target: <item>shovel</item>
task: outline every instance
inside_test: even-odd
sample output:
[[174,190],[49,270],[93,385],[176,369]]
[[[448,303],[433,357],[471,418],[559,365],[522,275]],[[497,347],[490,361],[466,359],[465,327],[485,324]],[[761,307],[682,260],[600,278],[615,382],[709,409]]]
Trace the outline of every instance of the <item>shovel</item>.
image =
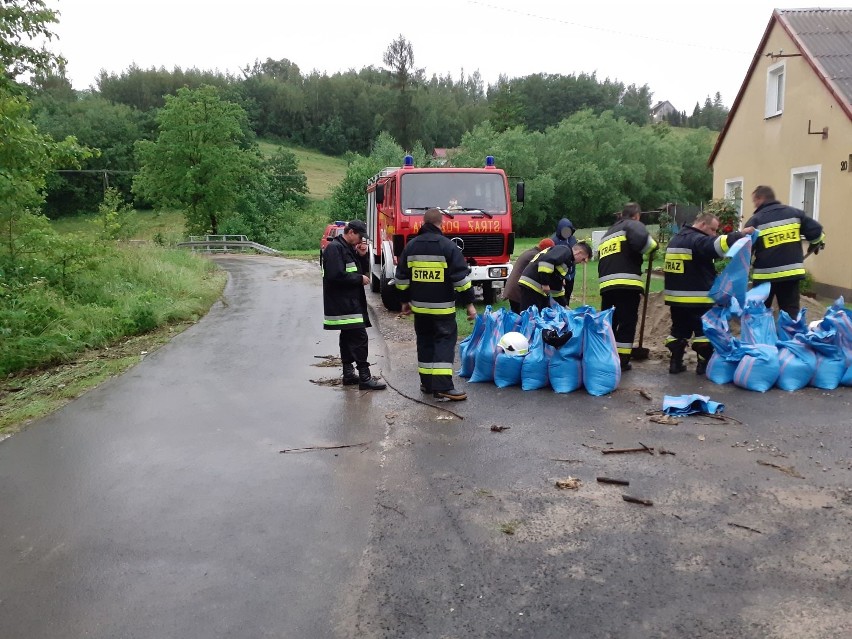
[[643,344],[645,324],[650,287],[652,264],[655,251],[650,251],[646,273],[646,278],[642,311],[639,333],[639,345],[631,350],[631,359],[638,361],[648,360],[650,352],[648,348],[644,348]]

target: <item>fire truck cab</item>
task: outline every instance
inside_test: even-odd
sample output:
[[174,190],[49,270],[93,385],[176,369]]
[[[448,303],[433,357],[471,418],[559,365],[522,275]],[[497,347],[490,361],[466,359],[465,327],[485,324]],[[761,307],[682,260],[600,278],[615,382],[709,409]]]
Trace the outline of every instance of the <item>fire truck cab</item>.
[[[424,211],[438,207],[443,213],[442,233],[458,245],[471,269],[472,285],[482,287],[483,301],[493,303],[498,289],[502,287],[511,271],[510,257],[514,249],[510,192],[506,173],[495,166],[493,157],[488,156],[484,168],[415,168],[412,156],[406,155],[403,167],[387,167],[368,180],[366,219],[370,240],[371,291],[380,293],[385,307],[391,310],[399,310],[400,306],[392,282],[397,261],[409,239],[422,228]],[[515,200],[524,202],[524,183],[518,182]]]

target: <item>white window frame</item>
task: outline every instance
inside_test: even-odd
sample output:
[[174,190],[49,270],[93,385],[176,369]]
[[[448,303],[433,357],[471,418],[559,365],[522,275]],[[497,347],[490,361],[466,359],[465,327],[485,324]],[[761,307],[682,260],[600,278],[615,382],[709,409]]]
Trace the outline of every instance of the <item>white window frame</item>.
[[733,199],[731,191],[732,193],[733,188],[739,188],[740,191],[738,200],[736,200],[740,226],[741,228],[744,221],[743,214],[744,192],[744,178],[742,177],[725,179],[724,186],[724,197],[727,199]]
[[819,221],[819,212],[821,181],[821,164],[791,168],[790,191],[790,196],[789,200],[790,206],[804,210],[804,203],[805,179],[813,176],[816,180],[816,187],[814,192],[813,217],[815,221]]
[[768,67],[767,71],[766,86],[765,118],[771,118],[782,114],[784,106],[784,96],[786,84],[786,62],[782,61]]

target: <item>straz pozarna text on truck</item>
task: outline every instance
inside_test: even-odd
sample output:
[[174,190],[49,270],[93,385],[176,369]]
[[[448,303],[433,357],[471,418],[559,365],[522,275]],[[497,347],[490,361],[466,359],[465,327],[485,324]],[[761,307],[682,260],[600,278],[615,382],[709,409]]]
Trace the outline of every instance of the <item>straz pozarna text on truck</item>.
[[[371,291],[381,293],[384,306],[390,310],[399,310],[400,304],[395,294],[392,282],[397,261],[407,241],[422,228],[424,211],[438,207],[443,213],[443,233],[458,245],[471,269],[471,279],[474,286],[481,286],[484,303],[493,303],[497,289],[503,286],[511,270],[510,257],[514,249],[510,192],[505,172],[495,166],[493,157],[488,156],[484,167],[470,168],[453,168],[443,167],[415,168],[412,156],[405,156],[403,167],[387,167],[368,180],[366,216],[370,242]],[[516,187],[516,201],[524,202],[524,184],[520,181]]]

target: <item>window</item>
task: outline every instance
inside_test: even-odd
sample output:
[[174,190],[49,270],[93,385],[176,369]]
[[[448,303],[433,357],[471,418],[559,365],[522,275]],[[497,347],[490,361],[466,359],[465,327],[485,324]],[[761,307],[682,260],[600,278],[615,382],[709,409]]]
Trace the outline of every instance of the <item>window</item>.
[[728,179],[725,180],[725,188],[724,195],[725,199],[732,201],[736,207],[739,219],[742,220],[743,202],[743,178]]
[[795,168],[791,170],[791,186],[790,205],[803,210],[808,217],[818,220],[819,216],[819,188],[821,165]]
[[785,62],[780,62],[769,67],[767,74],[766,103],[765,117],[770,118],[779,115],[783,112],[784,100],[785,76]]

